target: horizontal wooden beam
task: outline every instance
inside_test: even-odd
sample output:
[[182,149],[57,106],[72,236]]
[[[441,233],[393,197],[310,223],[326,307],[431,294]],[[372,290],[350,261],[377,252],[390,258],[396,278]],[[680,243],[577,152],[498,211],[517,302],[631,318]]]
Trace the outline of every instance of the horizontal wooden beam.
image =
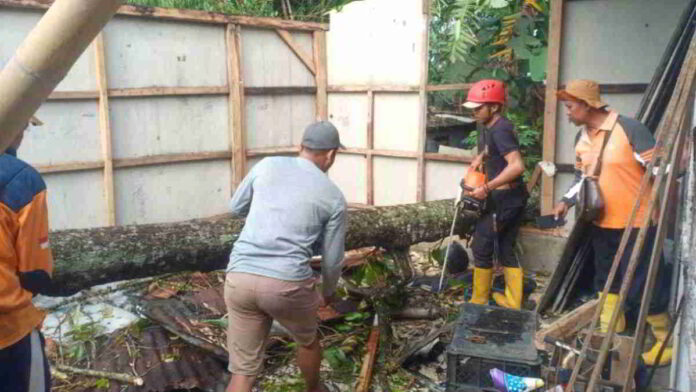
[[306,94],[316,94],[317,88],[313,86],[288,86],[286,87],[245,87],[244,91],[246,95],[283,95]]
[[272,147],[266,148],[246,149],[246,157],[257,157],[273,155],[291,154],[298,153],[301,147],[298,146],[289,146],[285,147]]
[[418,158],[418,153],[413,151],[383,150],[376,149],[352,148],[348,148],[343,150],[339,150],[339,153],[351,154],[356,155],[363,155],[367,156],[369,154],[375,156],[387,157],[404,158]]
[[461,163],[469,163],[474,159],[466,156],[461,156],[449,154],[429,153],[425,153],[424,156],[425,160],[438,161],[456,162]]
[[433,91],[441,91],[462,90],[466,90],[470,89],[472,84],[468,83],[460,83],[456,84],[452,84],[434,85],[430,85],[426,86],[426,91],[432,92]]
[[[228,151],[213,151],[211,152],[179,153],[171,154],[165,154],[141,157],[113,159],[113,168],[124,168],[189,162],[230,159],[232,154]],[[104,168],[104,161],[95,161],[93,162],[70,162],[58,164],[46,165],[35,165],[36,169],[42,174],[51,173],[59,173],[83,171],[100,169]]]
[[[124,5],[119,8],[117,15],[172,20],[186,22],[221,24],[234,24],[254,27],[291,30],[306,30],[310,31],[321,30],[328,30],[330,26],[322,23],[293,21],[276,18],[254,17],[235,15],[231,15],[219,13],[195,10],[168,8],[152,7],[133,5]],[[52,4],[52,0],[0,0],[0,7],[6,7],[45,10]]]
[[226,86],[204,86],[202,87],[155,87],[133,88],[111,89],[108,90],[109,97],[146,97],[169,96],[205,95],[227,95],[230,89]]
[[96,162],[70,162],[58,164],[44,165],[33,165],[40,174],[54,173],[75,172],[82,171],[102,169],[104,168],[104,161],[98,161]]
[[[208,86],[186,87],[167,87],[152,86],[152,87],[112,89],[108,89],[108,96],[115,98],[138,97],[181,96],[214,95],[226,95],[230,92],[228,86]],[[316,94],[317,90],[316,86],[270,86],[268,87],[245,87],[244,91],[246,95],[281,95],[304,94]],[[75,100],[98,99],[99,95],[98,91],[55,91],[47,98],[52,101],[57,100]]]
[[184,153],[166,154],[133,158],[113,159],[114,167],[119,168],[138,167],[165,164],[214,160],[231,159],[231,152],[226,150],[224,151],[201,152],[189,153]]
[[[605,94],[642,94],[648,87],[648,83],[609,83],[605,84],[603,83],[599,83],[600,93]],[[558,89],[563,89],[567,86],[561,85]]]
[[358,93],[371,91],[376,92],[383,92],[402,93],[419,92],[419,86],[395,85],[334,85],[328,87],[327,91],[331,93]]
[[54,91],[49,95],[48,100],[75,100],[98,99],[99,97],[99,91]]

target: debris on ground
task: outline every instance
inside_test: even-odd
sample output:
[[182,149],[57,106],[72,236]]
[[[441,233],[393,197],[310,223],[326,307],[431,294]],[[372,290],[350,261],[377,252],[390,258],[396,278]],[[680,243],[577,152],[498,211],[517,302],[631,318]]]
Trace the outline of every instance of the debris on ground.
[[[227,380],[226,363],[227,359],[226,342],[227,313],[223,295],[225,274],[223,270],[207,273],[178,274],[95,287],[68,298],[41,298],[37,303],[50,311],[44,326],[49,358],[55,369],[54,389],[61,392],[84,391],[161,391],[182,390],[223,391]],[[362,390],[421,391],[445,390],[446,381],[446,348],[452,338],[454,321],[471,290],[471,276],[465,272],[449,279],[443,292],[436,292],[431,284],[439,279],[441,261],[440,242],[397,253],[371,248],[348,254],[349,265],[339,285],[340,301],[319,310],[321,344],[324,350],[321,373],[331,391],[354,391],[358,385],[365,357],[375,362],[372,368],[363,371],[363,379],[370,374],[369,383],[363,381]],[[294,343],[282,326],[274,324],[268,346],[264,372],[259,378],[255,391],[303,391],[304,383],[294,361]],[[529,276],[525,282],[533,296],[543,284],[543,277]],[[411,271],[402,271],[404,258],[408,261]],[[499,291],[504,287],[502,282],[496,286]],[[371,335],[374,343],[367,345]]]

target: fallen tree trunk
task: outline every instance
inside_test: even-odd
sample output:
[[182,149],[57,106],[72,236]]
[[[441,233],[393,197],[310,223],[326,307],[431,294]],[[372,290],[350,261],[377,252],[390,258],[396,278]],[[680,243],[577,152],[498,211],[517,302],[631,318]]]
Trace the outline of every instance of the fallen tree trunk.
[[[86,288],[105,283],[182,271],[209,271],[223,268],[227,265],[229,254],[244,224],[244,220],[227,217],[173,223],[58,231],[51,234],[51,243],[55,260],[54,283],[48,294],[56,296],[69,295]],[[346,250],[376,246],[388,249],[404,249],[415,243],[438,240],[448,235],[454,210],[451,199],[417,204],[351,210],[348,215],[348,225],[346,239]],[[459,219],[457,234],[474,221],[472,215],[467,215]]]

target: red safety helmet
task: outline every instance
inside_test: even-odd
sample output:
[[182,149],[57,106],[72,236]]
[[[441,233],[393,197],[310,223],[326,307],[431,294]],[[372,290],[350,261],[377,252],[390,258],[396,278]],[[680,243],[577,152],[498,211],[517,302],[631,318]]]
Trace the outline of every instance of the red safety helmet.
[[469,109],[475,109],[485,103],[493,103],[504,104],[505,100],[505,87],[503,82],[495,79],[485,79],[475,83],[468,92],[467,99],[463,106]]

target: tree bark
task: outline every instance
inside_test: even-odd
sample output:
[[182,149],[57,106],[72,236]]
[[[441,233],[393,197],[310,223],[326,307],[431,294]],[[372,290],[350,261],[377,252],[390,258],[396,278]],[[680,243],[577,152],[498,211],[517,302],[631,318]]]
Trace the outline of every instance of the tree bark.
[[[243,227],[244,221],[229,216],[166,224],[155,224],[58,231],[52,233],[50,237],[55,260],[53,284],[46,294],[56,296],[70,295],[91,286],[122,280],[139,278],[181,271],[208,271],[224,268],[227,264],[230,252]],[[387,249],[403,249],[415,243],[438,240],[448,235],[454,211],[453,202],[448,200],[417,204],[350,210],[347,219],[346,250],[375,246]],[[459,233],[475,221],[471,214],[462,214],[458,220],[459,224],[455,233]]]

